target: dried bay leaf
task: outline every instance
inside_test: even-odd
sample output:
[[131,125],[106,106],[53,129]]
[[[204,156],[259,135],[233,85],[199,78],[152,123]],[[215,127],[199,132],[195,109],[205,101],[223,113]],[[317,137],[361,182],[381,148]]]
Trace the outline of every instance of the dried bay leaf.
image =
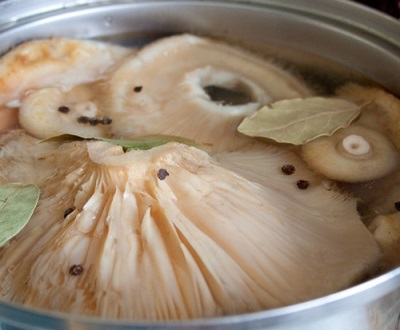
[[11,184],[0,185],[0,247],[9,240],[19,233],[28,222],[30,219],[38,203],[40,193],[39,188],[34,185],[26,185],[15,183]]
[[125,140],[126,139],[117,139],[97,137],[85,137],[77,135],[69,134],[63,134],[57,136],[51,137],[41,141],[42,142],[66,142],[73,141],[90,140],[101,141],[120,146],[122,147],[124,151],[137,150],[147,150],[166,144],[170,142],[175,142],[189,145],[194,146],[198,145],[193,141],[185,138],[173,136],[165,135],[160,135],[148,136],[141,138]]
[[296,145],[301,145],[320,136],[329,135],[333,134],[336,130],[346,127],[359,116],[361,110],[360,106],[346,100],[335,98],[311,97],[310,98],[285,100],[276,102],[269,106],[265,106],[250,117],[244,119],[237,129],[241,133],[253,137],[262,137],[272,139],[281,143],[288,143]]

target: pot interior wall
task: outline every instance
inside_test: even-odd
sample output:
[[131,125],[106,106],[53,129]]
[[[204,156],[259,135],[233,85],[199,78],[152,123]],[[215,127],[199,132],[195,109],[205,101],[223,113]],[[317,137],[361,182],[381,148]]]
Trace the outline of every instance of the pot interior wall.
[[[361,24],[352,24],[348,20],[311,9],[305,10],[299,5],[276,5],[276,1],[255,2],[252,6],[242,3],[231,2],[183,1],[115,2],[111,3],[99,1],[100,5],[67,7],[62,10],[56,10],[26,18],[20,18],[11,23],[0,23],[0,32],[2,32],[2,43],[0,51],[4,52],[14,45],[29,39],[56,36],[84,38],[101,38],[131,45],[139,45],[158,37],[176,33],[188,32],[226,39],[265,51],[267,47],[274,56],[279,48],[279,57],[287,57],[297,62],[303,62],[306,66],[310,63],[315,63],[315,56],[319,56],[319,63],[328,71],[332,61],[351,68],[347,73],[356,76],[358,72],[395,93],[400,94],[400,75],[393,75],[393,69],[400,67],[399,44],[389,38],[382,38]],[[339,67],[332,67],[336,73]],[[295,56],[289,52],[295,50]]]

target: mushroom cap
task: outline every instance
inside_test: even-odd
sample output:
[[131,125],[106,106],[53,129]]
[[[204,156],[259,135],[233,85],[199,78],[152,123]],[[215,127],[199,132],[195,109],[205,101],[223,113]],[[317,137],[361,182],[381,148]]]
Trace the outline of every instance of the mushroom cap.
[[[68,106],[64,102],[73,100],[73,98],[80,97],[80,107],[88,106],[89,102],[92,102],[92,107],[98,107],[97,117],[101,118],[101,97],[104,93],[100,91],[101,84],[88,84],[94,81],[101,80],[115,64],[115,63],[134,51],[123,47],[111,45],[104,42],[86,41],[56,38],[50,39],[29,41],[18,46],[0,58],[0,119],[4,119],[0,125],[0,132],[17,127],[17,123],[34,135],[40,138],[45,138],[66,133],[103,136],[107,135],[107,127],[92,127],[88,124],[84,126],[76,121],[80,111],[72,111],[67,115],[58,111],[59,106]],[[92,96],[85,99],[80,91],[91,86]],[[76,110],[79,106],[75,104],[70,110]],[[82,85],[85,87],[73,88],[78,85]],[[95,95],[97,104],[92,100]]]
[[[233,153],[222,153],[214,158],[199,149],[176,143],[171,143],[145,151],[134,150],[124,153],[120,147],[99,141],[81,141],[62,144],[38,143],[35,148],[43,148],[41,166],[49,171],[48,177],[38,176],[33,181],[41,188],[41,198],[32,218],[24,229],[0,250],[0,288],[4,299],[37,307],[73,313],[123,319],[164,320],[207,317],[249,312],[291,304],[331,293],[353,284],[377,261],[379,250],[371,234],[361,222],[356,210],[356,201],[318,185],[318,176],[308,170],[300,158],[287,150],[256,145]],[[9,139],[2,149],[5,154],[18,158],[25,149],[8,148],[16,142]],[[288,161],[294,164],[296,171],[293,175],[284,175],[279,168]],[[309,180],[311,184],[308,190],[299,190],[294,182],[300,178]],[[19,171],[34,172],[38,169],[27,161]],[[254,165],[254,172],[243,175],[249,162]]]
[[63,39],[64,38],[51,38],[53,39],[34,40],[24,43],[16,47],[4,55],[0,60],[0,105],[5,105],[10,102],[14,103],[22,97],[24,93],[31,89],[47,87],[58,87],[67,89],[78,84],[84,83],[96,80],[106,72],[118,61],[132,51],[123,47],[111,45],[103,42]]
[[389,138],[377,131],[361,126],[355,125],[351,125],[343,129],[338,130],[331,136],[320,137],[303,145],[301,149],[301,156],[312,169],[325,176],[331,179],[346,182],[359,182],[368,181],[384,177],[397,169],[399,165],[399,154],[395,146]]
[[[22,100],[19,113],[19,124],[36,137],[44,139],[63,134],[72,134],[87,137],[106,137],[110,135],[110,128],[111,120],[107,117],[103,115],[101,91],[102,83],[92,83],[90,84],[80,84],[67,91],[57,87],[51,87],[39,89],[31,92]],[[108,121],[104,124],[105,117]]]
[[398,98],[382,89],[375,87],[366,87],[353,83],[349,83],[339,88],[336,93],[339,97],[347,99],[364,106],[360,117],[357,122],[360,125],[378,130],[389,137],[396,146],[399,151],[400,149],[400,101]]
[[113,118],[114,123],[112,127],[114,136],[128,138],[145,135],[159,134],[174,135],[192,139],[199,143],[212,144],[214,150],[230,149],[249,141],[250,139],[239,134],[236,129],[243,118],[250,115],[267,103],[282,99],[308,96],[312,93],[305,84],[287,71],[251,53],[224,43],[188,34],[164,38],[150,44],[122,62],[110,79],[109,115]]

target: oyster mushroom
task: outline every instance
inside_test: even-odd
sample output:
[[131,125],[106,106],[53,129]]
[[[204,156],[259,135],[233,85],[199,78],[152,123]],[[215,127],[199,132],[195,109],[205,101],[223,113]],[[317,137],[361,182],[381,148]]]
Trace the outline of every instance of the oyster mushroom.
[[212,144],[216,150],[233,148],[249,140],[236,132],[236,128],[243,118],[250,115],[266,103],[282,99],[308,96],[312,93],[301,81],[288,72],[277,66],[250,53],[217,41],[186,34],[161,39],[145,47],[135,55],[125,60],[115,71],[110,80],[110,104],[107,108],[115,123],[112,127],[114,136],[128,138],[138,136],[156,134],[176,135],[195,140],[199,143]]
[[[133,51],[126,48],[112,45],[103,42],[72,40],[55,38],[51,39],[29,41],[18,46],[3,56],[0,60],[0,107],[18,108],[24,103],[18,117],[23,127],[39,137],[50,137],[57,126],[57,134],[66,133],[62,128],[65,124],[65,116],[50,106],[57,104],[64,98],[70,97],[70,89],[77,85],[89,83],[100,79],[120,60]],[[82,126],[75,121],[67,122],[69,126],[76,126],[71,129],[76,132]],[[4,117],[6,110],[0,108]],[[29,99],[25,102],[23,101],[25,97]],[[62,95],[69,92],[69,96]],[[13,126],[15,122],[7,126]],[[97,92],[97,96],[102,94]],[[48,130],[52,130],[51,134]]]
[[377,131],[361,126],[355,125],[351,125],[343,129],[340,129],[331,136],[320,137],[303,145],[301,149],[301,156],[311,168],[331,179],[346,182],[361,182],[368,181],[384,177],[396,170],[399,164],[399,153],[392,141],[383,134]]
[[[232,153],[224,153],[215,158],[196,148],[173,142],[147,151],[134,150],[124,153],[120,147],[98,141],[80,141],[59,145],[35,144],[37,148],[46,148],[41,155],[43,168],[48,168],[52,175],[35,177],[33,182],[41,188],[41,198],[33,216],[26,227],[0,250],[0,291],[4,299],[41,308],[112,318],[155,320],[183,319],[242,313],[282,306],[332,293],[351,285],[375,264],[379,255],[379,249],[371,234],[360,221],[354,200],[318,185],[318,177],[307,169],[299,157],[283,149],[256,146]],[[14,166],[10,156],[18,158],[23,151],[12,147],[16,142],[15,136],[2,146],[3,157],[9,157],[3,168]],[[293,176],[282,173],[280,169],[288,160],[297,168]],[[299,178],[311,180],[308,190],[299,190],[293,182]],[[37,168],[27,161],[18,171],[35,172]],[[250,160],[255,170],[246,176],[241,175]]]
[[393,95],[377,87],[366,87],[353,83],[348,83],[337,90],[337,95],[341,97],[364,106],[359,120],[356,122],[360,125],[377,130],[390,137],[396,146],[400,151],[400,136],[399,132],[400,128],[400,100]]
[[106,137],[110,135],[110,126],[112,119],[104,115],[101,89],[102,83],[80,84],[68,91],[55,87],[43,88],[29,93],[22,101],[19,114],[19,124],[36,137],[44,139],[62,134],[71,134],[89,137]]

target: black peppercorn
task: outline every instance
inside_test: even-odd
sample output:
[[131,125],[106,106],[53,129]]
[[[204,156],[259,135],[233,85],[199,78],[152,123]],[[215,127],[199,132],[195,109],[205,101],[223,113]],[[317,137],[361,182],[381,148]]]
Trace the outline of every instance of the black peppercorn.
[[71,109],[67,106],[60,106],[58,109],[59,112],[64,113],[68,113],[70,110]]
[[138,93],[142,91],[143,87],[144,86],[135,86],[133,90],[134,92]]
[[168,175],[169,177],[169,174],[166,169],[160,169],[157,174],[157,176],[160,180],[164,180]]
[[80,265],[72,265],[69,270],[70,275],[75,276],[81,275],[82,274],[84,270],[82,266]]
[[394,205],[395,209],[398,211],[400,211],[400,202],[395,202]]
[[64,213],[64,218],[65,218],[75,210],[74,208],[68,208]]
[[90,119],[89,117],[85,116],[81,116],[77,118],[78,123],[85,124],[89,123]]
[[96,118],[90,118],[88,121],[91,126],[97,126],[100,122],[100,120]]
[[287,164],[288,165],[284,165],[281,167],[281,171],[285,174],[288,175],[292,175],[295,171],[295,167],[293,165]]
[[296,184],[299,189],[304,190],[308,188],[310,184],[310,182],[306,180],[298,180]]

